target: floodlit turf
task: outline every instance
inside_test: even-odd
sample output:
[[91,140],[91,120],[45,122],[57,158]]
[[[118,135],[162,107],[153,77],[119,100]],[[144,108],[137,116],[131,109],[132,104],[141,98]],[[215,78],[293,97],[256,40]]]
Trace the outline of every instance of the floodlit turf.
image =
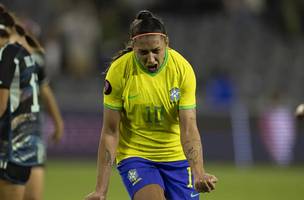
[[[84,160],[78,161],[48,161],[46,170],[46,175],[45,180],[46,184],[45,193],[45,200],[82,200],[90,192],[94,190],[96,181],[96,162],[91,160],[91,161]],[[113,170],[112,176],[111,185],[109,189],[109,193],[108,200],[121,200],[128,199],[127,193],[123,186],[121,181],[119,175],[116,170]]]
[[[237,169],[232,165],[220,163],[213,163],[206,166],[207,170],[217,175],[219,182],[216,189],[213,193],[201,195],[201,199],[212,200],[302,200],[304,196],[304,166],[296,166],[285,168],[280,168],[268,165],[261,165],[245,169]],[[95,185],[96,170],[95,161],[51,161],[47,164],[45,200],[81,200],[88,193],[94,189]],[[128,196],[126,191],[123,186],[120,178],[115,169],[114,171],[111,180],[108,196],[108,200],[127,200]]]

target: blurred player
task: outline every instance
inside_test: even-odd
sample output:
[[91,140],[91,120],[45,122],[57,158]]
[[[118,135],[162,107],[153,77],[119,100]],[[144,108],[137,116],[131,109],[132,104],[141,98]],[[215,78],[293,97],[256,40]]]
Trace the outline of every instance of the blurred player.
[[95,191],[87,196],[86,200],[106,199],[111,169],[116,159],[118,169],[131,199],[138,200],[155,200],[170,199],[174,200],[199,199],[199,192],[210,192],[215,189],[216,177],[208,174],[204,170],[201,140],[196,121],[196,102],[195,97],[196,83],[194,71],[189,63],[176,51],[168,47],[168,37],[163,23],[149,11],[141,11],[131,25],[130,30],[131,44],[114,59],[106,75],[104,91],[104,106],[103,125],[99,147],[97,184]]
[[298,105],[296,109],[296,112],[295,113],[297,118],[300,119],[304,119],[304,103],[303,103],[299,105]]
[[0,3],[0,13],[5,11],[5,6]]
[[[41,96],[42,102],[46,107],[48,113],[51,117],[54,123],[55,130],[52,136],[53,141],[58,143],[63,134],[64,127],[62,118],[55,98],[46,78],[44,67],[44,54],[43,50],[38,41],[31,36],[26,34],[22,26],[18,25],[15,25],[15,34],[10,38],[11,42],[15,42],[19,43],[27,49],[30,53],[35,62],[38,66],[38,72],[39,92],[40,90],[39,96]],[[26,185],[24,200],[41,200],[43,197],[44,175],[44,168],[45,158],[38,163],[36,165],[32,166],[30,178]],[[44,155],[40,155],[44,158],[47,157]]]
[[9,38],[13,31],[14,19],[6,12],[0,12],[0,35],[1,39],[0,70],[0,200],[23,200],[25,185],[29,178],[31,170],[31,166],[35,165],[41,159],[43,148],[39,145],[42,141],[39,130],[39,115],[40,107],[38,101],[38,80],[37,78],[38,68],[28,51],[20,45],[16,43],[13,44],[9,43]]
[[271,96],[269,104],[264,108],[260,120],[260,124],[261,130],[259,131],[261,135],[262,140],[265,145],[266,149],[269,154],[271,159],[279,166],[287,166],[291,164],[293,157],[293,151],[296,140],[296,130],[294,116],[292,111],[290,107],[285,103],[281,93],[276,90]]

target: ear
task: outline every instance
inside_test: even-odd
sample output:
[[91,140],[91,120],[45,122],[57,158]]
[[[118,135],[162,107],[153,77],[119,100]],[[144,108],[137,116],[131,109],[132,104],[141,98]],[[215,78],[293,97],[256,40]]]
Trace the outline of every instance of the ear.
[[168,48],[169,44],[169,39],[167,35],[165,38],[166,45]]
[[134,48],[134,43],[135,43],[134,39],[130,39],[129,44],[130,48],[131,46],[133,50]]

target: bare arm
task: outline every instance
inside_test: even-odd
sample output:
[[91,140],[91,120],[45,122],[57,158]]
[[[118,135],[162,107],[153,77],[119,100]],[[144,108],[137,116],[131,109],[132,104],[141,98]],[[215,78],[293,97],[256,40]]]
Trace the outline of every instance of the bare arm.
[[111,174],[113,164],[114,165],[119,138],[119,133],[120,111],[114,111],[109,109],[105,109],[103,117],[103,127],[102,127],[98,153],[97,174],[97,181],[96,188],[95,192],[90,194],[85,198],[88,200],[101,200],[106,199],[107,190],[108,190],[109,181]]
[[196,111],[194,110],[180,110],[179,113],[180,118],[181,136],[181,141],[185,155],[190,165],[193,172],[193,174],[195,174],[199,175],[204,174],[202,148],[200,135],[197,127],[196,120]]
[[1,88],[0,91],[0,117],[2,117],[2,115],[3,115],[7,108],[8,99],[9,95],[9,90],[7,89]]
[[215,188],[214,184],[217,180],[215,176],[211,175],[205,173],[203,160],[203,156],[202,145],[199,131],[197,126],[196,115],[196,109],[190,110],[180,110],[179,113],[180,120],[181,136],[181,141],[185,155],[188,161],[192,171],[194,178],[194,185],[196,190],[200,192],[209,192]]
[[45,105],[48,113],[52,119],[55,127],[55,131],[53,135],[53,138],[55,142],[58,142],[61,138],[63,134],[64,130],[64,125],[62,117],[60,111],[53,93],[51,89],[48,84],[42,84],[40,88],[40,94]]

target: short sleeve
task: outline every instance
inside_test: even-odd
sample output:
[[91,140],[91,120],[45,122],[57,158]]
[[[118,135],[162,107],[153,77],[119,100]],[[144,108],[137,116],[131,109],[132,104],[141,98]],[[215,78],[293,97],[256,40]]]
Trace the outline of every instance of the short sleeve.
[[0,88],[5,88],[9,89],[13,78],[16,67],[15,63],[14,62],[14,57],[15,57],[17,53],[15,48],[11,48],[11,46],[7,46],[6,48],[0,50],[1,51],[0,64]]
[[119,70],[120,66],[113,63],[110,67],[107,73],[104,83],[104,88],[103,92],[104,96],[104,106],[107,108],[114,110],[122,110],[123,104],[122,96],[123,90],[123,75],[122,71]]
[[46,76],[45,69],[43,66],[38,66],[38,75],[37,73],[38,77],[38,81],[39,85],[41,85],[49,82]]
[[184,72],[182,75],[182,80],[180,88],[181,97],[179,103],[179,109],[191,109],[196,107],[196,79],[195,74],[190,64],[188,63],[187,62],[184,71]]
[[37,68],[38,81],[39,85],[41,85],[45,83],[46,83],[50,82],[48,81],[45,69],[44,55],[40,53],[36,53],[32,54],[32,56],[36,63],[38,67]]

